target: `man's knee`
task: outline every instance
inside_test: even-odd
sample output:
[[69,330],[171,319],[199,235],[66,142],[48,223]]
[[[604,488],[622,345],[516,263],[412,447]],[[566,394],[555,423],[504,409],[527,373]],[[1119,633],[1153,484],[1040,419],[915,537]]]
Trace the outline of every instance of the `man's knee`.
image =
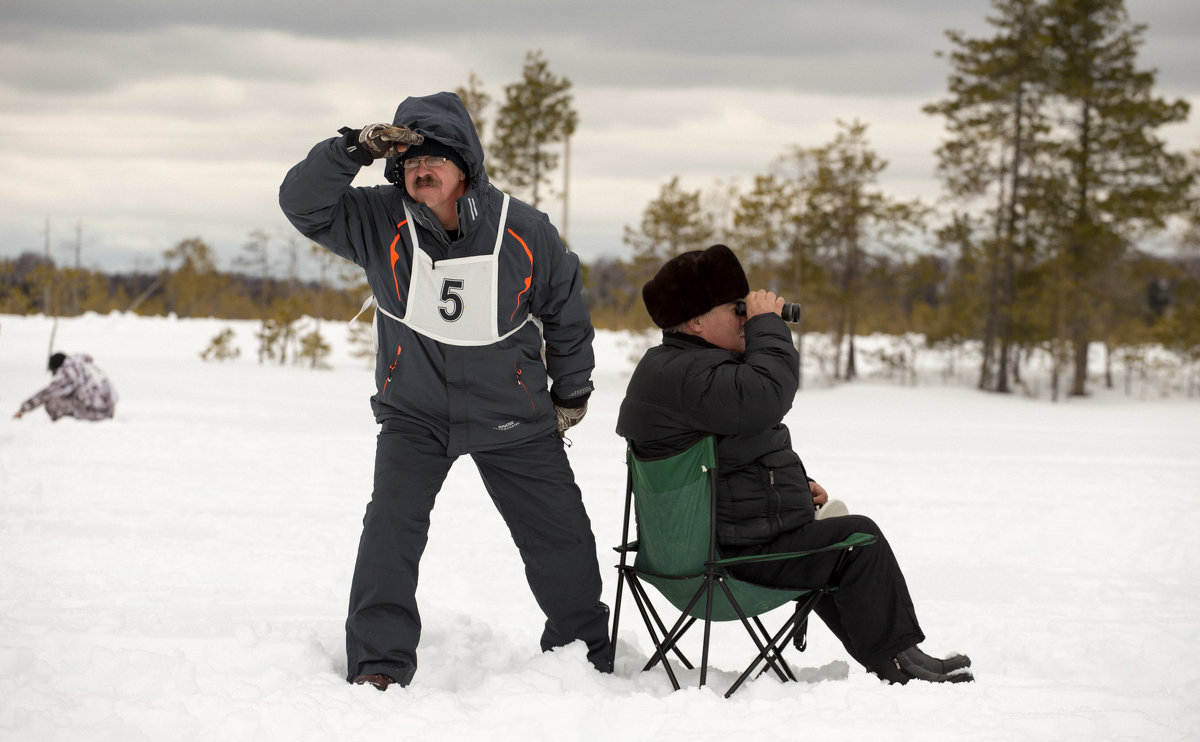
[[405,533],[426,533],[430,527],[432,507],[402,496],[391,496],[383,497],[373,496],[372,501],[368,503],[364,517],[364,525],[376,524]]
[[815,528],[828,539],[835,541],[841,540],[854,533],[864,533],[878,537],[882,536],[882,532],[878,525],[868,516],[856,514],[847,515],[813,522],[810,527]]

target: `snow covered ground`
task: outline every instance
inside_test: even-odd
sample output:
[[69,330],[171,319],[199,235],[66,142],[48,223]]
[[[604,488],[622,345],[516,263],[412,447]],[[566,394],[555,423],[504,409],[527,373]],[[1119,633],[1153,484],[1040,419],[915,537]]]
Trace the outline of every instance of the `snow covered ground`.
[[[414,685],[384,693],[345,683],[342,623],[362,512],[370,492],[375,428],[367,405],[373,378],[363,361],[349,358],[344,326],[325,325],[335,345],[330,372],[255,363],[251,324],[111,315],[59,321],[56,350],[92,352],[121,395],[115,422],[50,422],[42,411],[11,420],[20,402],[46,383],[51,321],[41,317],[0,318],[0,740],[348,740],[352,739],[645,740],[762,738],[820,740],[1179,740],[1200,738],[1200,409],[1196,400],[1127,397],[1113,392],[1062,402],[987,395],[928,376],[916,387],[873,381],[801,391],[788,422],[811,474],[843,501],[880,522],[901,559],[932,652],[967,651],[974,660],[977,682],[971,685],[886,687],[852,663],[823,626],[813,623],[808,653],[788,655],[805,682],[784,685],[766,676],[723,699],[750,647],[734,626],[720,625],[710,688],[671,692],[662,671],[639,672],[650,647],[628,602],[614,676],[593,673],[581,645],[544,655],[536,648],[542,619],[525,585],[517,553],[467,458],[455,465],[436,509],[420,589],[425,629]],[[627,374],[648,339],[604,332],[598,338],[597,392],[569,451],[591,515],[611,605],[624,483],[623,446],[612,430]],[[226,326],[234,328],[243,356],[230,363],[204,363],[198,353]]]

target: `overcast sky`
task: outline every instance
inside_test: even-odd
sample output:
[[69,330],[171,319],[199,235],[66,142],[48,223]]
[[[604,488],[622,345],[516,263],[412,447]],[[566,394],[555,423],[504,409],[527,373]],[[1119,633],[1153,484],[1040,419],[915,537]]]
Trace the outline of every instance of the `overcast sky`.
[[[83,264],[107,270],[158,269],[163,252],[184,238],[201,237],[217,250],[219,268],[228,269],[252,230],[263,229],[283,240],[295,235],[277,206],[277,187],[288,168],[339,127],[389,121],[403,97],[455,89],[475,73],[496,101],[506,85],[519,80],[526,52],[541,49],[553,73],[570,79],[581,125],[572,141],[569,241],[585,261],[624,253],[623,229],[638,224],[644,207],[673,175],[688,189],[710,189],[723,181],[746,184],[790,146],[819,147],[834,137],[837,120],[863,120],[872,146],[889,163],[882,184],[896,198],[937,198],[933,152],[942,133],[942,120],[921,114],[921,106],[946,96],[947,63],[934,53],[949,48],[943,32],[953,27],[978,37],[992,35],[987,0],[795,0],[584,2],[517,0],[430,3],[245,0],[190,2],[87,0],[0,0],[0,256],[44,251],[46,218],[50,219],[52,256],[69,264],[77,226],[82,225]],[[1148,24],[1139,66],[1158,70],[1157,94],[1190,101],[1190,122],[1161,131],[1176,150],[1200,149],[1200,3],[1195,0],[1126,0],[1133,21]],[[381,164],[362,172],[358,184],[383,183]],[[541,204],[562,228],[561,202]]]

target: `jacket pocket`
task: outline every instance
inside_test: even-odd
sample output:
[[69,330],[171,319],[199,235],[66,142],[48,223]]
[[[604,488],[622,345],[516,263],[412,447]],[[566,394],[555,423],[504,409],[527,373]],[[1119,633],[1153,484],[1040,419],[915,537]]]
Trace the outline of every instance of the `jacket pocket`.
[[530,406],[529,412],[531,416],[537,412],[537,406],[533,394],[528,387],[522,377],[523,371],[519,360],[514,366],[514,373],[517,384],[525,394]]
[[386,401],[386,395],[388,387],[391,383],[401,356],[402,346],[397,345],[395,354],[389,365],[386,369],[386,373],[380,388],[380,399]]
[[766,494],[766,516],[775,527],[783,526],[785,513],[797,507],[797,503],[806,498],[811,499],[811,494],[808,489],[806,474],[798,455],[789,449],[772,452],[760,458],[756,461],[761,486]]
[[513,348],[486,359],[481,357],[478,365],[473,366],[475,373],[471,381],[473,393],[473,406],[482,421],[490,427],[504,427],[517,423],[528,423],[552,412],[547,387],[547,372],[539,358],[526,353],[520,348]]

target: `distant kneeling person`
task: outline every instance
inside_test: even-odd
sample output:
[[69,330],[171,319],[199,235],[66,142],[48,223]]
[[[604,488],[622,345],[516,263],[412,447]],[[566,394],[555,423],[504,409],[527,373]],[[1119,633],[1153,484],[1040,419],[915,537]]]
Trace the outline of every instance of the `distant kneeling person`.
[[69,416],[84,420],[98,421],[113,418],[115,410],[116,395],[108,379],[94,364],[92,356],[85,354],[76,354],[68,356],[62,353],[56,353],[49,357],[48,369],[54,374],[48,385],[23,403],[13,418],[19,418],[43,404],[50,419],[56,421],[62,417]]

